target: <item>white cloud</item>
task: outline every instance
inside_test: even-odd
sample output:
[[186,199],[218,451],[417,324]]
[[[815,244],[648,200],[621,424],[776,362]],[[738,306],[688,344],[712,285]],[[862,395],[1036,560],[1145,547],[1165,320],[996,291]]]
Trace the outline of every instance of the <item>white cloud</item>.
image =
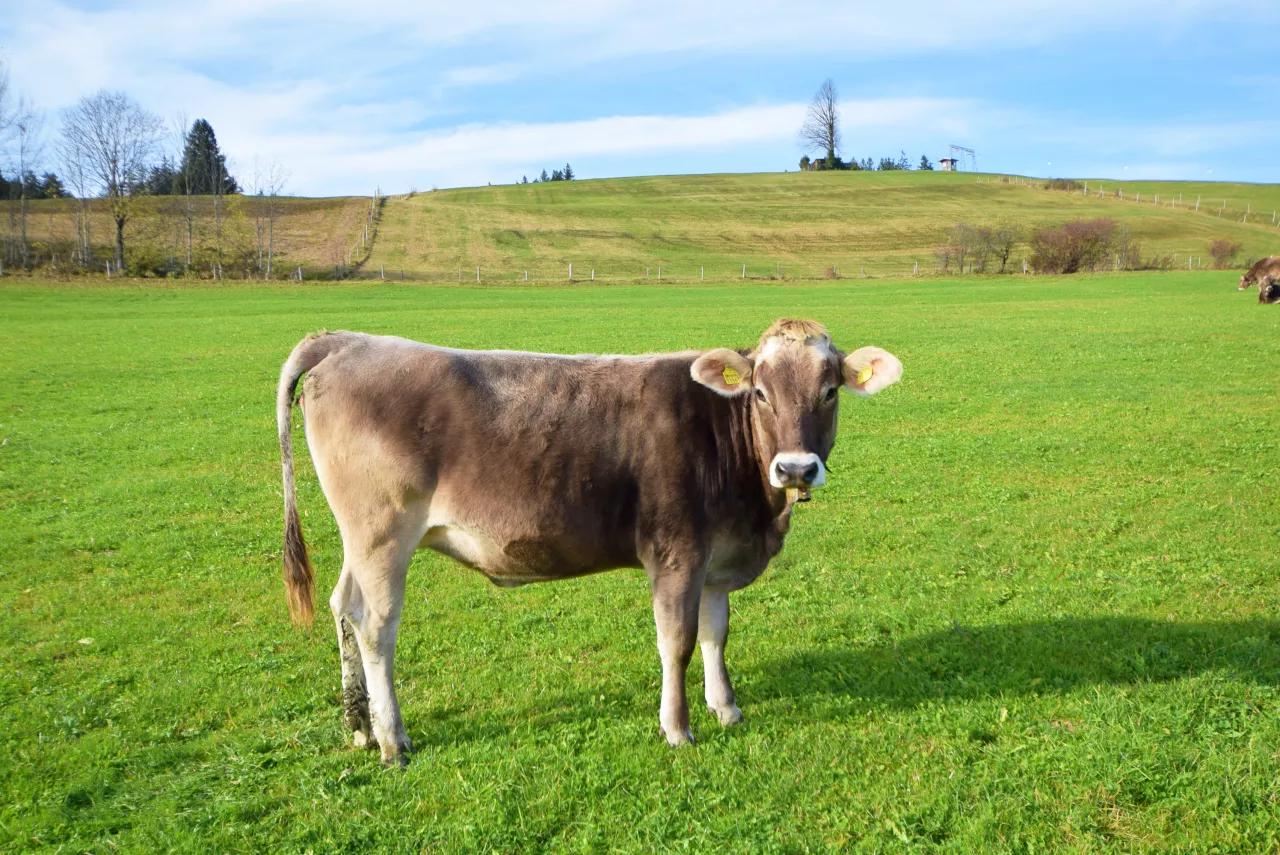
[[[450,184],[494,177],[487,165],[529,165],[563,158],[695,152],[712,165],[717,151],[768,150],[758,165],[791,163],[802,104],[740,106],[677,101],[666,115],[624,115],[616,103],[595,104],[596,117],[570,121],[476,123],[471,103],[502,103],[491,97],[512,80],[537,79],[553,91],[560,79],[628,67],[641,80],[647,57],[754,56],[764,68],[779,57],[927,55],[940,50],[972,52],[1040,43],[1066,44],[1128,29],[1155,41],[1207,21],[1240,21],[1259,28],[1280,20],[1280,6],[1271,0],[993,0],[958,9],[949,0],[864,4],[819,0],[803,4],[768,0],[691,4],[685,0],[501,1],[480,4],[403,0],[367,0],[356,7],[338,0],[208,0],[200,5],[154,0],[124,0],[100,9],[85,9],[62,0],[38,3],[14,4],[0,21],[0,44],[8,47],[16,87],[47,108],[60,108],[101,87],[124,89],[161,116],[208,117],[230,155],[241,163],[272,156],[288,162],[299,192],[365,192],[373,181],[392,188],[411,182]],[[955,99],[900,98],[844,103],[851,154],[879,155],[878,148],[954,136],[991,150],[1011,144],[1013,131],[1043,144],[1121,146],[1119,140],[1143,137],[1159,156],[1182,156],[1188,146],[1229,145],[1234,132],[1195,126],[1155,137],[1142,128],[1079,128],[1075,136],[1024,114]]]

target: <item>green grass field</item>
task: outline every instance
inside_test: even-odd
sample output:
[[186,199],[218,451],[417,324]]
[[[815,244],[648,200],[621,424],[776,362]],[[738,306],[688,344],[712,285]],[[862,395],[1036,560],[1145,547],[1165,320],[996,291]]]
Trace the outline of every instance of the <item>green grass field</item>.
[[[1234,273],[1161,273],[1055,279],[1011,277],[705,285],[509,288],[327,286],[151,289],[32,284],[0,285],[0,673],[0,851],[77,852],[1274,852],[1280,844],[1280,524],[1277,510],[1280,310],[1235,292]],[[300,336],[321,326],[390,333],[461,347],[630,352],[749,344],[780,315],[821,319],[844,348],[877,343],[904,360],[903,383],[868,401],[844,397],[830,485],[799,510],[786,549],[759,583],[733,597],[729,665],[747,721],[725,732],[698,705],[695,749],[670,751],[657,732],[659,670],[644,574],[630,571],[504,592],[434,553],[415,559],[399,649],[399,697],[418,754],[405,772],[381,769],[376,754],[351,750],[340,717],[337,643],[323,620],[310,632],[290,628],[279,576],[280,476],[272,408],[278,368]],[[303,450],[299,496],[323,602],[337,575],[341,545]],[[587,183],[502,192],[576,195]]]
[[[1009,219],[1029,228],[1060,224],[1069,219],[1107,216],[1130,226],[1145,258],[1172,255],[1183,268],[1189,255],[1209,267],[1208,242],[1221,236],[1242,244],[1241,261],[1280,252],[1280,230],[1270,222],[1272,209],[1280,206],[1280,186],[1167,182],[1133,185],[1122,202],[1114,194],[1126,184],[1105,182],[1106,198],[1041,189],[1043,182],[1001,183],[1001,176],[964,173],[870,171],[645,177],[447,190],[388,199],[374,248],[363,274],[426,279],[474,281],[478,266],[484,282],[522,282],[526,269],[532,281],[566,282],[571,263],[575,278],[633,282],[662,277],[682,281],[739,279],[746,264],[748,278],[822,279],[830,267],[841,277],[896,276],[934,271],[934,249],[949,242],[948,231],[958,221],[982,226]],[[1162,206],[1131,201],[1137,191],[1145,201],[1160,192]],[[1024,244],[1011,259],[1016,270],[1028,252]],[[1199,212],[1191,210],[1199,193],[1207,194]],[[1187,202],[1178,208],[1168,204],[1179,192]],[[1228,211],[1219,217],[1216,208],[1225,199]],[[1240,223],[1248,205],[1255,215]]]

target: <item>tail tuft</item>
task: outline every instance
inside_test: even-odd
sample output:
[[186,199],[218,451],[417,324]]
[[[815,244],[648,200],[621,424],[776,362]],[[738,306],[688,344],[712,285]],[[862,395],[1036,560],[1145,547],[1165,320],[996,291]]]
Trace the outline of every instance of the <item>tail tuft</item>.
[[314,571],[309,557],[296,507],[292,502],[286,510],[284,537],[283,573],[291,619],[298,626],[310,626],[314,619],[314,597],[313,593]]

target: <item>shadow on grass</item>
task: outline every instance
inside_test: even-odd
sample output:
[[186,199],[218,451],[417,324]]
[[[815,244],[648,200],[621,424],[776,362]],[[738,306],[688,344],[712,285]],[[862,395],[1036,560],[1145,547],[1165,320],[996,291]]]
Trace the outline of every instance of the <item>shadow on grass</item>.
[[1049,620],[971,628],[956,625],[947,630],[873,646],[803,651],[764,663],[755,673],[746,672],[755,699],[787,698],[803,706],[830,695],[862,698],[874,706],[913,706],[923,701],[953,698],[963,699],[1005,695],[1065,693],[1086,686],[1136,684],[1171,681],[1215,670],[1251,684],[1280,684],[1280,622],[1260,620],[1214,623],[1177,623],[1118,617]]

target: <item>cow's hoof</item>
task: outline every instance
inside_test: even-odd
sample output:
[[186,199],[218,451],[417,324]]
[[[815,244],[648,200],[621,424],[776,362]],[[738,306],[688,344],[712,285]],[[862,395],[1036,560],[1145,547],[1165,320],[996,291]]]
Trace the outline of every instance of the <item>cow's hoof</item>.
[[381,765],[388,768],[403,769],[409,765],[410,759],[407,753],[399,753],[388,757],[384,756],[381,760]]
[[720,723],[723,727],[727,727],[738,724],[744,719],[741,710],[735,705],[732,704],[727,706],[718,708],[709,707],[710,711],[717,716]]
[[696,742],[690,728],[686,727],[682,729],[663,730],[663,734],[671,747],[675,748],[687,745],[694,745]]

